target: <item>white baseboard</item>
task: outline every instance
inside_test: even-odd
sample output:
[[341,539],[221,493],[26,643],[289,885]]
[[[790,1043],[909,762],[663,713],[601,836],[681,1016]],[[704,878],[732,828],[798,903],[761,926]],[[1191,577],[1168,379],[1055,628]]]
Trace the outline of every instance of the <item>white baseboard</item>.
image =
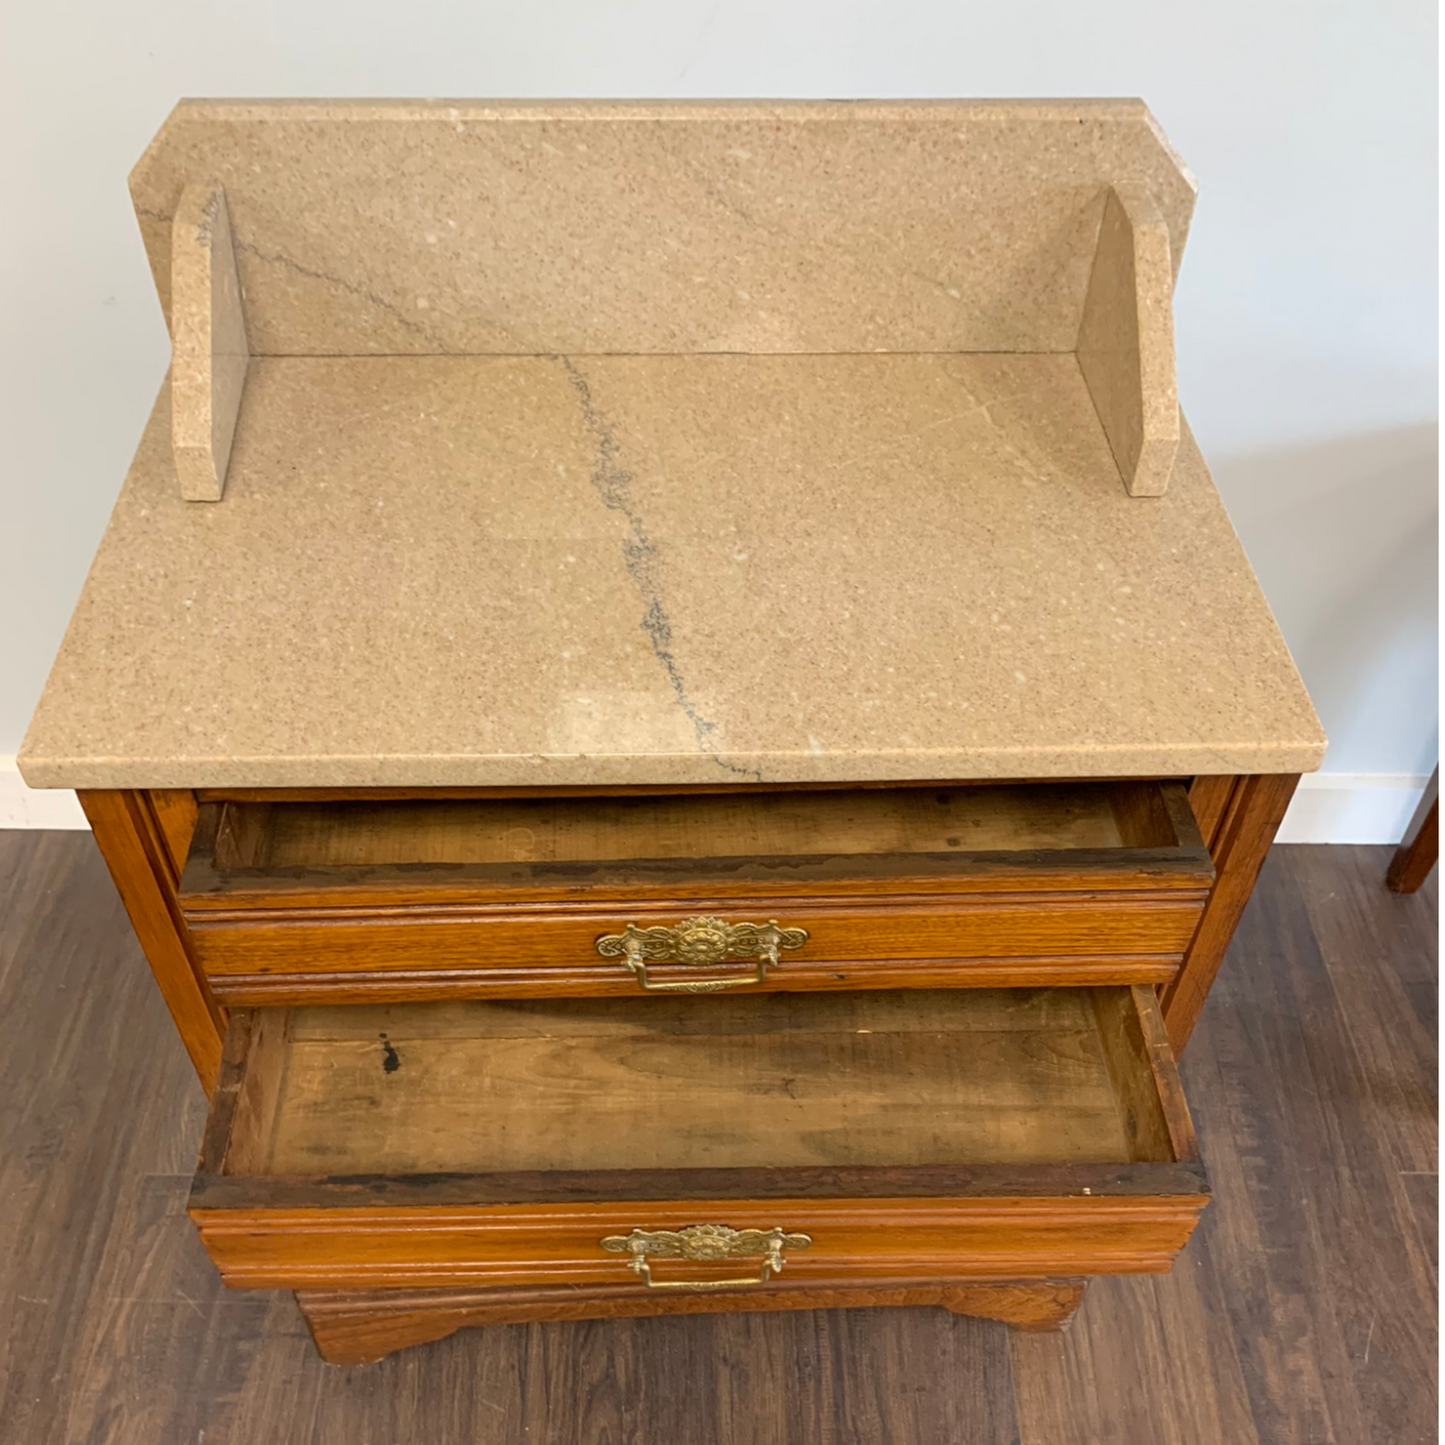
[[[1278,841],[1292,843],[1393,843],[1399,841],[1428,779],[1415,775],[1319,773],[1304,776],[1279,832]],[[72,791],[31,789],[20,779],[14,755],[0,756],[0,828],[85,829],[88,825]]]
[[0,755],[0,829],[87,829],[89,825],[73,791],[66,790],[41,790],[29,788],[19,775],[15,755]]
[[1276,838],[1285,843],[1382,844],[1400,842],[1429,778],[1415,775],[1332,773],[1304,774]]

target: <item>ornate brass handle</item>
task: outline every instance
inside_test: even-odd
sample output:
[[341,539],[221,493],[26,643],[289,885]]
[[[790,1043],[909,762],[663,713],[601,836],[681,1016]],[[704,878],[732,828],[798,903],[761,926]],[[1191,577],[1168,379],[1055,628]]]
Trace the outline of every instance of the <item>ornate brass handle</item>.
[[[621,934],[605,934],[596,939],[596,951],[603,957],[621,957],[645,990],[699,993],[764,982],[767,968],[779,964],[779,949],[799,949],[808,939],[807,930],[781,927],[775,920],[762,924],[747,923],[731,924],[717,916],[694,916],[677,925],[642,927],[629,923]],[[744,975],[703,981],[653,982],[648,978],[647,961],[670,959],[689,966],[710,966],[730,957],[757,959],[755,969]]]
[[[785,1233],[782,1228],[737,1230],[722,1224],[698,1224],[675,1230],[643,1230],[635,1227],[628,1235],[604,1237],[600,1242],[603,1249],[632,1256],[628,1267],[651,1289],[704,1290],[731,1288],[741,1285],[767,1283],[771,1275],[784,1268],[783,1249],[807,1249],[812,1241],[807,1234]],[[662,1281],[652,1279],[649,1256],[708,1261],[763,1255],[757,1275],[732,1276],[719,1279]]]

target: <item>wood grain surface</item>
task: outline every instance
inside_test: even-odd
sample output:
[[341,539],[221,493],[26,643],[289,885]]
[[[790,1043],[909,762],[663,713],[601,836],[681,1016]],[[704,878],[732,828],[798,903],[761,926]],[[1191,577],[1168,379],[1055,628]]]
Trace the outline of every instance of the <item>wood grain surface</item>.
[[1438,861],[1439,843],[1439,768],[1437,764],[1387,872],[1387,885],[1395,892],[1410,893],[1417,891]]
[[184,1213],[206,1103],[98,854],[84,834],[0,834],[0,1014],[8,1022],[0,1089],[25,1105],[0,1114],[0,1438],[30,1445],[336,1445],[412,1439],[563,1445],[609,1439],[704,1445],[723,1439],[782,1445],[801,1440],[898,1445],[1302,1445],[1435,1440],[1436,979],[1437,881],[1406,898],[1383,888],[1387,848],[1280,848],[1270,858],[1194,1036],[1183,1070],[1216,1193],[1182,1267],[1167,1276],[1095,1281],[1067,1334],[1026,1336],[939,1309],[834,1310],[492,1326],[399,1354],[364,1370],[337,1371],[319,1361],[290,1295],[225,1291]]
[[186,794],[167,789],[157,793],[121,790],[90,790],[77,793],[159,988],[203,1086],[209,1094],[216,1081],[227,1014],[210,989],[177,900],[177,886],[195,808],[187,806]]
[[394,1350],[440,1339],[458,1329],[474,1326],[564,1320],[800,1309],[850,1309],[906,1306],[943,1308],[957,1314],[993,1319],[1027,1331],[1056,1331],[1067,1326],[1084,1295],[1083,1281],[1020,1282],[967,1282],[921,1286],[917,1284],[793,1288],[782,1284],[757,1294],[712,1295],[682,1294],[638,1296],[635,1290],[605,1286],[568,1286],[550,1289],[389,1291],[311,1291],[297,1294],[297,1302],[321,1356],[330,1363],[351,1365],[375,1362]]
[[[1062,990],[969,990],[647,999],[529,1001],[258,1012],[253,1018],[285,1036],[268,1060],[264,1044],[251,1046],[245,1075],[258,1090],[234,1130],[226,1172],[285,1176],[565,1170],[1069,1162],[1174,1158],[1148,1061],[1128,989]],[[1142,1144],[1126,1130],[1125,1114],[1149,1134]],[[1103,1030],[1091,1004],[1095,999],[1110,1016]]]
[[1203,801],[1208,812],[1219,808],[1209,847],[1217,874],[1198,928],[1187,949],[1181,969],[1162,994],[1167,1034],[1177,1056],[1182,1054],[1188,1042],[1298,782],[1298,775],[1242,775],[1232,779],[1227,799],[1221,799],[1212,786],[1205,787]]
[[[256,854],[237,866],[282,868],[379,864],[601,861],[852,854],[1117,847],[1122,843],[1108,785],[1076,785],[933,789],[884,789],[627,797],[385,802],[358,801],[328,804],[227,805],[227,815],[267,810]],[[1148,842],[1173,844],[1167,827]]]
[[[203,803],[180,889],[191,947],[219,995],[235,1005],[315,1001],[382,1001],[424,989],[424,996],[636,993],[638,983],[623,962],[602,963],[595,942],[631,922],[668,923],[700,910],[722,910],[730,921],[782,921],[810,935],[771,968],[762,988],[925,987],[931,983],[1167,983],[1195,934],[1215,873],[1181,783],[1141,782],[658,797]],[[696,980],[699,971],[663,961],[653,970],[664,985]],[[748,976],[751,965],[709,969],[708,977]],[[409,975],[401,991],[386,973]]]
[[[419,883],[466,883],[477,896],[567,883],[646,882],[647,874],[618,865],[677,863],[656,871],[657,881],[737,876],[738,861],[807,864],[802,878],[842,876],[885,883],[911,876],[930,857],[964,874],[981,864],[1012,864],[1011,871],[1057,871],[1096,860],[1108,874],[1173,862],[1186,872],[1204,844],[1182,783],[1154,781],[758,791],[472,799],[447,796],[389,799],[358,791],[347,801],[311,802],[259,799],[202,803],[185,891],[202,908],[268,891],[308,896],[313,887],[344,887],[352,893],[398,880],[389,870],[404,866]],[[1035,856],[1113,851],[1124,856],[1100,859]],[[529,865],[603,865],[528,869]]]

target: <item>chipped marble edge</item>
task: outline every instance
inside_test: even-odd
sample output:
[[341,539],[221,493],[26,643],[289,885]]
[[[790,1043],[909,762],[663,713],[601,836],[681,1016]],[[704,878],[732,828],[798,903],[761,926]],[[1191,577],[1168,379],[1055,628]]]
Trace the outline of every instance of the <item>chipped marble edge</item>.
[[1173,747],[1096,746],[1071,750],[992,749],[965,751],[859,752],[844,758],[805,753],[726,754],[727,776],[719,776],[719,756],[712,753],[454,756],[319,756],[308,758],[69,758],[22,751],[17,761],[25,783],[37,789],[292,788],[607,787],[633,785],[957,782],[1249,774],[1293,774],[1317,771],[1325,754],[1325,740],[1317,738],[1229,747],[1189,745]]

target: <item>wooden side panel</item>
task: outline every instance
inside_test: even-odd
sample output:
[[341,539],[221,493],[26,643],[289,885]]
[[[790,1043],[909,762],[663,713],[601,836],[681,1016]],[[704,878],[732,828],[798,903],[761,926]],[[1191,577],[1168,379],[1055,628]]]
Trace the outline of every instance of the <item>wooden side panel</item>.
[[1083,1297],[1082,1281],[1048,1280],[1008,1282],[953,1282],[934,1285],[798,1287],[777,1283],[756,1290],[699,1294],[659,1292],[639,1296],[635,1288],[610,1286],[383,1291],[310,1291],[297,1293],[297,1302],[323,1360],[339,1365],[368,1364],[400,1348],[441,1339],[460,1328],[493,1324],[724,1312],[895,1306],[940,1306],[951,1312],[996,1320],[1027,1331],[1058,1331],[1068,1323]]
[[1235,779],[1218,818],[1211,847],[1217,878],[1178,975],[1163,991],[1164,1018],[1170,1042],[1176,1057],[1186,1045],[1297,784],[1299,775],[1245,775]]
[[85,790],[78,795],[158,985],[207,1094],[213,1091],[219,1073],[226,1014],[216,1003],[190,948],[189,936],[176,899],[177,861],[175,845],[184,829],[185,801],[169,794],[158,810],[148,793],[123,790]]
[[1134,1147],[1131,1158],[1197,1160],[1198,1148],[1185,1098],[1154,990],[1136,985],[1128,990],[1095,989],[1090,991],[1107,1062],[1126,1134]]
[[1149,1062],[1138,1012],[1141,1001],[1146,1008],[1153,1002],[1147,997],[1136,998],[1129,990],[1093,989],[1089,993],[1113,1089],[1115,1104],[1133,1160],[1166,1160],[1174,1157],[1170,1129]]
[[272,809],[266,804],[239,805],[226,803],[219,805],[206,805],[207,818],[204,833],[198,829],[198,840],[203,836],[208,837],[215,868],[223,870],[259,867],[264,861],[267,843],[267,824]]
[[1237,780],[1234,775],[1201,775],[1193,779],[1188,792],[1189,802],[1205,845],[1213,852],[1217,833]]
[[[1156,845],[1198,845],[1200,841],[1187,807],[1187,796],[1177,784],[1162,786],[1149,782],[1123,783],[1112,784],[1109,790],[1110,804],[1122,844],[1132,847],[1146,847]],[[1186,804],[1181,813],[1178,805],[1182,802]],[[1182,835],[1178,824],[1185,828]]]
[[1170,1147],[1170,1157],[1183,1162],[1199,1161],[1200,1155],[1193,1125],[1174,1053],[1155,991],[1135,984],[1130,991],[1135,1007],[1132,1018],[1137,1026],[1151,1081],[1150,1097],[1157,1099],[1165,1121]]
[[165,843],[173,886],[178,885],[195,831],[198,815],[198,806],[195,793],[185,789],[156,789],[146,793],[151,809]]

